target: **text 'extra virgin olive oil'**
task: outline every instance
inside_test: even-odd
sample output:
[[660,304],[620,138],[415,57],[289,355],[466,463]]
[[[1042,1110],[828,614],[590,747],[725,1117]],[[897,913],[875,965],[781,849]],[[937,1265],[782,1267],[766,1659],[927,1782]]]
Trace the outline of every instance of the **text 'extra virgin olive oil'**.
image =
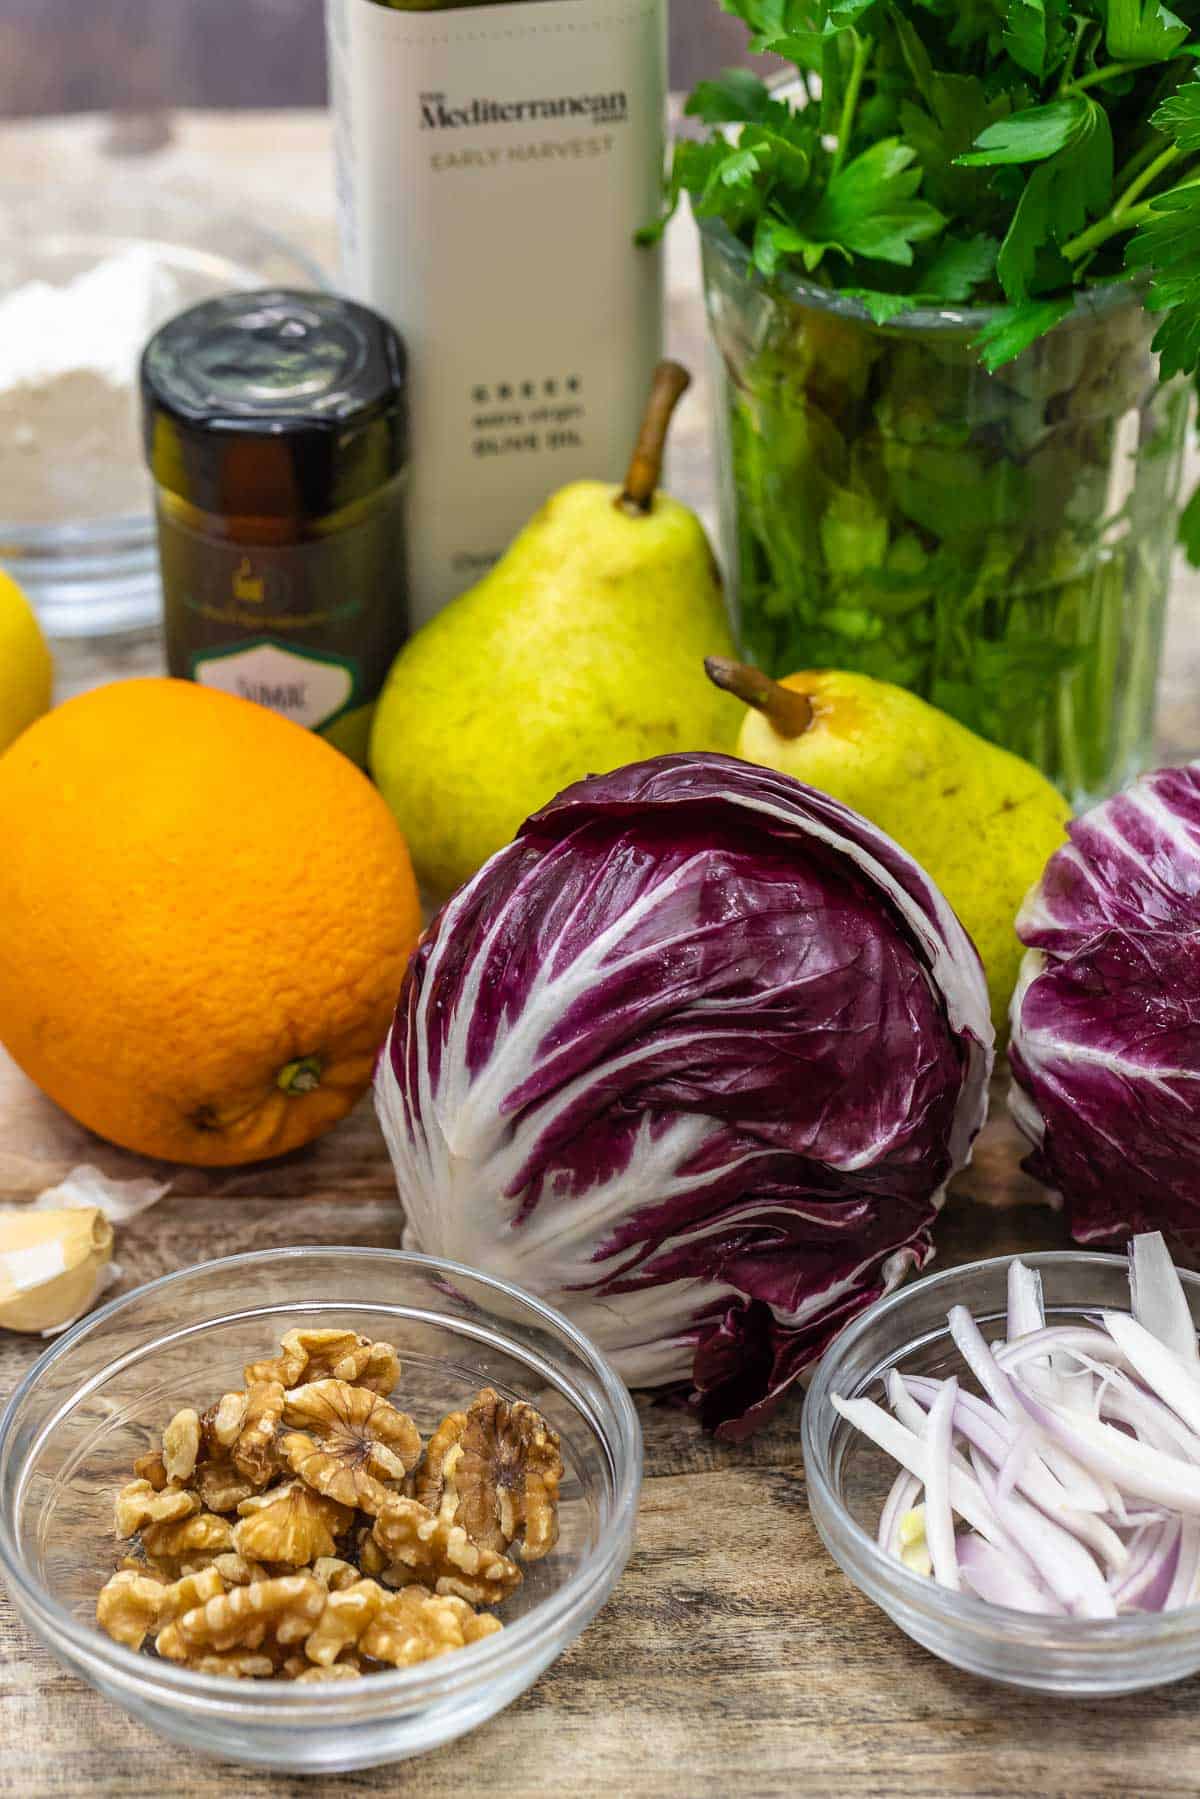
[[169,321],[149,340],[141,373],[146,452],[156,487],[167,660],[169,673],[252,700],[326,736],[363,763],[374,702],[408,629],[403,493],[406,447],[404,352],[393,327],[365,306],[330,295],[272,290],[228,295],[192,308]]
[[410,356],[411,477],[408,530],[414,626],[479,579],[549,494],[575,478],[621,479],[662,343],[661,252],[635,243],[635,232],[659,213],[664,146],[666,0],[486,0],[447,7],[420,0],[327,0],[345,287],[399,327]]

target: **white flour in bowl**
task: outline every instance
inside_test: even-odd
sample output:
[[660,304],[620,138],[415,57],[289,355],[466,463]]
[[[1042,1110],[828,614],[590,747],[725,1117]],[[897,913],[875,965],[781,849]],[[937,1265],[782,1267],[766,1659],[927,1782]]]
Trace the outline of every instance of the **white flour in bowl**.
[[140,351],[153,328],[184,302],[176,275],[150,246],[134,245],[113,253],[61,285],[34,278],[0,297],[0,518],[14,525],[51,525],[144,511],[147,503],[135,388]]

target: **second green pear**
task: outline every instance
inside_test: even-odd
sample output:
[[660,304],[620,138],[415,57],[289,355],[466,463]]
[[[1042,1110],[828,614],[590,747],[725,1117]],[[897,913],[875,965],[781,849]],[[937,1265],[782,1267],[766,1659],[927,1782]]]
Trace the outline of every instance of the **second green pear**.
[[733,650],[719,576],[703,527],[691,510],[656,489],[665,424],[687,378],[675,367],[673,385],[659,391],[625,486],[579,481],[554,493],[485,576],[428,622],[397,657],[377,706],[370,744],[370,769],[402,828],[422,887],[434,899],[446,896],[514,835],[524,818],[576,779],[663,752],[730,748],[737,719],[703,674],[703,657]]
[[1014,923],[1022,900],[1063,840],[1070,809],[1061,795],[1030,763],[987,741],[911,692],[861,674],[828,670],[799,673],[777,683],[741,664],[713,661],[708,672],[716,684],[748,702],[736,752],[745,759],[779,770],[822,790],[865,816],[896,840],[934,879],[971,935],[983,961],[997,1036],[1007,1037],[1007,1011],[1023,952]]

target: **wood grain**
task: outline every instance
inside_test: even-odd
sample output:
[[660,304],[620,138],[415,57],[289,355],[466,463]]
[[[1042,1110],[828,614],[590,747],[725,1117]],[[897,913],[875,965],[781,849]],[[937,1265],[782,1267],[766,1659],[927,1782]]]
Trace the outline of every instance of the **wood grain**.
[[[406,1799],[556,1795],[680,1799],[702,1796],[1012,1796],[1112,1799],[1194,1794],[1200,1691],[1196,1681],[1103,1705],[1041,1700],[962,1676],[915,1647],[849,1585],[820,1546],[807,1513],[795,1400],[757,1440],[739,1450],[713,1444],[684,1411],[642,1396],[647,1474],[636,1553],[611,1603],[578,1643],[514,1707],[461,1743],[404,1766],[316,1782],[272,1777],[205,1761],[167,1746],[58,1667],[0,1604],[0,1793],[19,1799],[79,1799],[83,1795],[225,1799],[404,1794]],[[319,1145],[272,1164],[214,1173],[174,1170],[171,1196],[120,1233],[124,1286],[221,1253],[292,1243],[398,1244],[400,1220],[390,1168],[368,1103]],[[150,161],[164,184],[231,197],[333,261],[327,123],[321,115],[184,115],[171,143]],[[938,1226],[940,1264],[1065,1243],[1065,1226],[1019,1169],[1020,1146],[998,1090],[990,1123]],[[41,1097],[0,1053],[0,1198],[26,1199],[84,1160],[120,1176],[162,1171],[93,1138]],[[713,497],[702,320],[693,239],[681,218],[668,238],[670,348],[701,376],[681,410],[671,481],[712,523]],[[102,127],[90,119],[0,128],[0,168],[19,179],[113,178]],[[1173,596],[1162,690],[1163,759],[1196,750],[1200,588],[1181,575]],[[61,696],[107,679],[162,668],[154,633],[97,646],[57,646]],[[6,1396],[42,1345],[0,1333],[0,1396]]]
[[809,1518],[801,1471],[746,1466],[653,1479],[645,1490],[636,1552],[612,1601],[581,1640],[513,1707],[469,1738],[405,1766],[310,1782],[211,1765],[165,1746],[95,1694],[63,1676],[6,1615],[0,1618],[0,1705],[5,1724],[0,1794],[47,1795],[265,1799],[357,1794],[429,1799],[626,1796],[845,1796],[1044,1795],[1048,1799],[1147,1799],[1195,1793],[1196,1696],[1190,1684],[1103,1704],[1051,1702],[961,1675],[915,1647],[845,1582],[822,1549]]

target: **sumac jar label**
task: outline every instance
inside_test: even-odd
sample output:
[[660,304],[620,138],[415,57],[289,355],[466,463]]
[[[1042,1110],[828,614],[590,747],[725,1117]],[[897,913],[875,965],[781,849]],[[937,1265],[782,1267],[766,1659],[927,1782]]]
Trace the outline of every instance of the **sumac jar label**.
[[169,672],[252,700],[337,740],[337,726],[377,698],[391,663],[404,640],[406,623],[401,596],[395,596],[396,570],[403,567],[402,483],[398,482],[364,518],[327,537],[291,545],[240,543],[216,540],[160,509],[159,540],[164,596],[164,625]]

